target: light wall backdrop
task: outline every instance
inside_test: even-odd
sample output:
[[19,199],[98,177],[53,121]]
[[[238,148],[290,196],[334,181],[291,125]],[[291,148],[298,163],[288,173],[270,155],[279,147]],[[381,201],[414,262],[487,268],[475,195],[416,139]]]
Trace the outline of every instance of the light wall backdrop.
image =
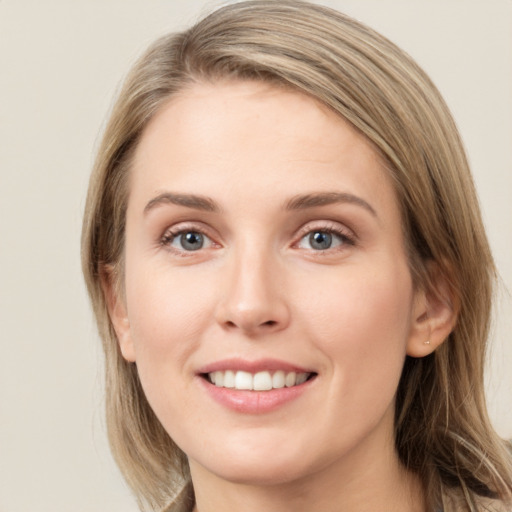
[[[105,118],[121,80],[136,57],[157,35],[184,28],[221,3],[213,1],[133,0],[0,0],[0,512],[135,512],[137,508],[108,451],[103,418],[102,353],[80,272],[79,247],[81,220],[89,173]],[[512,160],[512,0],[328,0],[324,2],[369,24],[403,47],[423,66],[437,84],[455,115],[469,154],[490,239],[503,281],[490,354],[487,388],[492,419],[501,435],[512,437]]]

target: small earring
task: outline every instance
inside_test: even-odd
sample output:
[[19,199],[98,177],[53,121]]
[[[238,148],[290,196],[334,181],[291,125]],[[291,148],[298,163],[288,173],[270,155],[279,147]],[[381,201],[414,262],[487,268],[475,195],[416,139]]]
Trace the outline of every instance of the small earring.
[[423,342],[425,343],[423,344],[430,345],[430,340],[427,340]]

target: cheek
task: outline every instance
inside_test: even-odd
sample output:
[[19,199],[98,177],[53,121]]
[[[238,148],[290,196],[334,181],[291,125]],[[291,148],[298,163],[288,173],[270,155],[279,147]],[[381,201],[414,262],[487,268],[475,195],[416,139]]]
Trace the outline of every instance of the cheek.
[[355,268],[349,268],[340,272],[339,275],[327,276],[323,283],[316,277],[316,288],[321,290],[310,303],[314,309],[314,313],[317,318],[317,328],[321,330],[338,329],[347,337],[346,342],[354,341],[362,336],[366,338],[365,346],[375,341],[381,346],[386,345],[385,340],[396,343],[404,340],[409,328],[413,293],[412,285],[407,268],[402,270],[389,265],[383,273],[359,271]]
[[394,396],[405,358],[407,342],[410,330],[412,295],[412,285],[407,267],[387,265],[386,272],[378,273],[351,271],[339,276],[339,286],[335,285],[336,279],[332,280],[322,298],[316,302],[310,316],[311,336],[322,351],[329,356],[332,372],[339,386],[352,402],[372,406],[376,400],[390,401]]
[[215,287],[206,285],[204,276],[191,278],[190,272],[170,272],[164,268],[156,266],[145,272],[140,266],[137,272],[132,272],[131,279],[127,280],[127,302],[131,333],[136,355],[137,365],[142,378],[146,371],[156,376],[159,372],[166,372],[176,378],[176,367],[181,372],[186,371],[186,363],[190,356],[197,348],[207,320],[212,314],[212,305],[211,290]]
[[213,287],[199,287],[199,281],[190,279],[186,272],[172,274],[164,268],[153,267],[146,272],[141,264],[136,272],[132,272],[126,284],[126,294],[131,335],[139,377],[147,399],[160,421],[167,426],[174,424],[173,418],[186,416],[194,411],[194,401],[183,398],[192,396],[189,388],[191,372],[190,361],[200,345],[202,335],[207,327],[205,323],[211,316],[212,300],[207,291]]

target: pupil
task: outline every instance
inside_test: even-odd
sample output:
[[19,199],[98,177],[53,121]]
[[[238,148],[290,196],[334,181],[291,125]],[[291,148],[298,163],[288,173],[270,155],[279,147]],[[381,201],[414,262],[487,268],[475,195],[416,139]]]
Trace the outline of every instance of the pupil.
[[181,236],[183,237],[181,241],[183,248],[187,250],[193,251],[202,248],[203,244],[203,235],[199,233],[195,232],[189,232]]
[[330,248],[332,241],[332,236],[330,233],[322,232],[315,232],[310,234],[310,243],[312,248],[318,250],[326,249]]

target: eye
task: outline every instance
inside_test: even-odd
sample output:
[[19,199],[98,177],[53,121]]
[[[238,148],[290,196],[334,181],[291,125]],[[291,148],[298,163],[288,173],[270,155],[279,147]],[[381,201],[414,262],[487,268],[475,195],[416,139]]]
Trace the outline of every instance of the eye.
[[335,249],[343,245],[353,245],[352,239],[345,234],[339,231],[331,229],[314,229],[306,233],[300,240],[298,244],[299,248],[317,251],[326,251],[331,249]]
[[162,244],[167,246],[176,251],[183,252],[192,252],[211,247],[213,243],[211,239],[203,233],[195,230],[188,229],[179,231],[166,233],[162,239]]

